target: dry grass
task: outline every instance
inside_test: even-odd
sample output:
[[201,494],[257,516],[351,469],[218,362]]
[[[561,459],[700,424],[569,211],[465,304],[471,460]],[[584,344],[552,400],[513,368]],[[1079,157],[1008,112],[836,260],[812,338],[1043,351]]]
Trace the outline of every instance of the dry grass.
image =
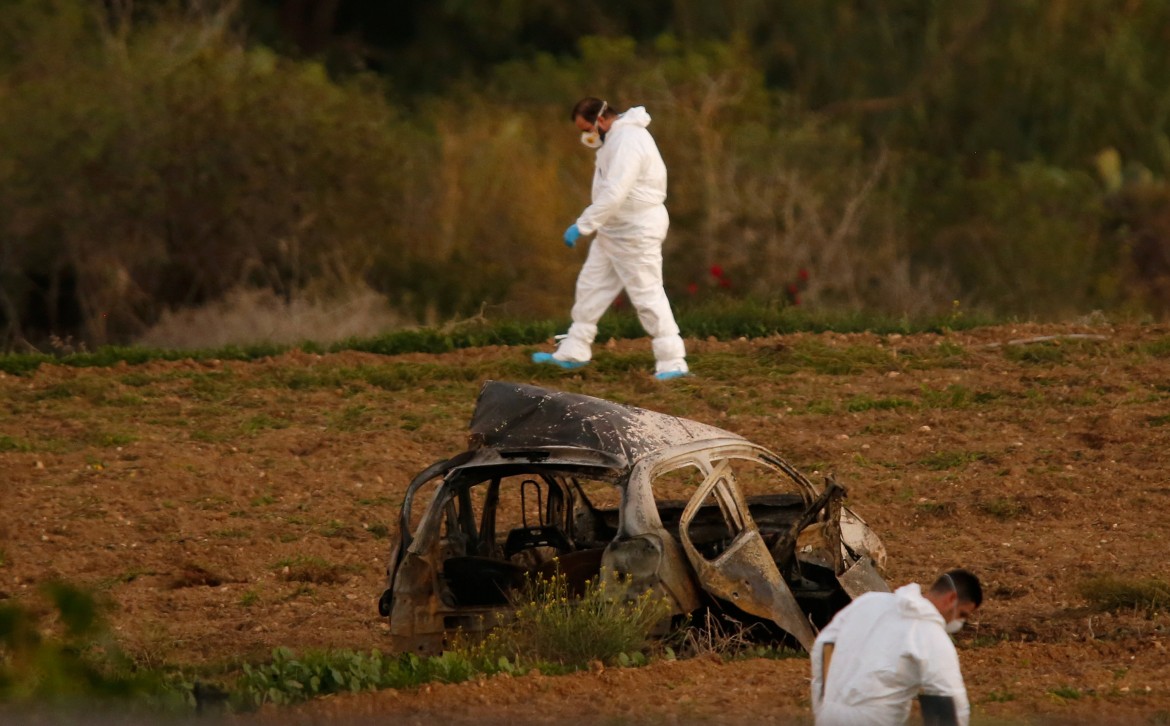
[[326,344],[354,337],[375,336],[403,326],[405,318],[392,310],[383,296],[367,288],[352,291],[345,298],[324,298],[302,293],[285,300],[272,291],[237,288],[221,300],[204,307],[165,312],[157,323],[143,334],[137,343],[149,347],[194,349],[262,343],[289,345],[309,341]]

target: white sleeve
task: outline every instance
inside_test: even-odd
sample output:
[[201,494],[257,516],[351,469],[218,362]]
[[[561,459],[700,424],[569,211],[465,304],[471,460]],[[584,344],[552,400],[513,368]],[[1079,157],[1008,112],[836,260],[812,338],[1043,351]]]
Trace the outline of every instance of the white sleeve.
[[956,650],[949,637],[940,628],[932,628],[926,633],[927,637],[923,656],[920,665],[921,682],[920,687],[922,693],[927,695],[948,696],[953,698],[958,726],[968,726],[970,711],[969,703]]
[[582,234],[592,234],[602,227],[625,201],[641,173],[644,155],[642,145],[633,133],[626,132],[621,137],[612,141],[618,146],[611,152],[612,160],[606,175],[593,199],[592,204],[581,214],[576,223]]

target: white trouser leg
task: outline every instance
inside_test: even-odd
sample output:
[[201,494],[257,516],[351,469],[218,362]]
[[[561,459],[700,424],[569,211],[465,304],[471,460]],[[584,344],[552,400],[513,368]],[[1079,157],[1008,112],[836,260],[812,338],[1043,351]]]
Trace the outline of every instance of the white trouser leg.
[[661,240],[649,244],[643,243],[631,248],[626,248],[614,254],[613,263],[643,327],[652,338],[652,347],[656,360],[656,372],[689,371],[685,359],[685,347],[663,286]]
[[610,243],[599,235],[591,244],[586,260],[579,273],[576,286],[575,302],[571,311],[572,323],[567,336],[560,343],[554,356],[562,360],[584,362],[591,360],[591,346],[597,334],[597,322],[622,290],[622,281],[615,269],[609,250]]

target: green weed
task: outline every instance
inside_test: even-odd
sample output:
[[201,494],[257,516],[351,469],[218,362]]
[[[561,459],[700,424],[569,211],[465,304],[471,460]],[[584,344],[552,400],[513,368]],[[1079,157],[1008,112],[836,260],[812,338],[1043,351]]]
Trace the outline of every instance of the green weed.
[[266,414],[259,414],[251,417],[241,425],[241,431],[246,434],[255,434],[265,430],[276,430],[288,428],[291,424],[287,419],[269,416]]
[[919,512],[923,514],[935,517],[948,517],[956,513],[958,507],[952,502],[920,502],[915,505],[915,509]]
[[959,384],[950,384],[944,389],[940,390],[927,387],[922,387],[919,394],[925,407],[943,409],[964,409],[974,405],[981,405],[990,403],[1001,397],[1000,393],[984,391],[973,392],[966,387]]
[[222,539],[248,539],[251,535],[250,530],[234,528],[236,529],[229,529],[215,530],[210,532],[211,536]]
[[912,401],[896,397],[875,399],[864,395],[850,397],[845,404],[845,409],[850,412],[859,412],[873,410],[894,410],[902,408],[913,408],[917,405]]
[[0,452],[28,452],[34,450],[32,446],[26,442],[6,435],[0,435]]
[[1047,691],[1051,695],[1059,699],[1066,700],[1077,700],[1083,697],[1084,694],[1078,689],[1071,686],[1061,686]]
[[273,568],[281,570],[281,577],[287,581],[318,584],[335,584],[344,582],[347,578],[347,568],[315,557],[297,557],[279,561]]
[[650,631],[669,614],[669,604],[649,591],[629,600],[625,593],[629,580],[609,580],[602,576],[587,582],[583,592],[578,596],[571,592],[566,578],[558,573],[549,579],[530,579],[522,592],[516,596],[515,620],[498,632],[500,640],[511,651],[537,660],[560,664],[572,668],[583,668],[593,661],[616,663],[619,654],[641,652],[648,648]]
[[322,536],[332,538],[356,539],[357,535],[356,531],[353,527],[335,519],[326,523],[320,530]]
[[1081,594],[1093,608],[1105,611],[1111,611],[1129,609],[1151,615],[1170,607],[1170,584],[1158,578],[1132,579],[1114,575],[1102,575],[1082,582],[1079,588]]
[[803,370],[830,375],[852,375],[868,370],[894,370],[898,368],[897,361],[887,349],[874,346],[851,345],[836,347],[817,339],[803,339],[790,346],[782,344],[771,351],[772,363],[787,373]]
[[1153,357],[1160,358],[1170,358],[1170,335],[1143,342],[1140,347],[1143,352]]
[[1014,345],[1004,346],[1003,351],[1004,357],[1014,362],[1033,364],[1046,364],[1050,365],[1064,363],[1066,359],[1065,354],[1065,348],[1061,346],[1042,343],[1032,343],[1034,344]]
[[137,441],[137,437],[131,434],[118,432],[110,432],[94,431],[87,434],[86,440],[90,445],[106,448],[125,446]]
[[195,429],[190,432],[189,437],[192,441],[197,441],[207,443],[221,443],[232,439],[235,435],[232,433],[202,429]]
[[341,431],[352,431],[359,430],[366,423],[367,423],[373,412],[371,408],[363,404],[356,404],[345,407],[342,411],[335,414],[331,417],[331,422],[333,427]]
[[239,383],[233,373],[226,371],[219,372],[195,373],[188,375],[189,380],[190,394],[195,399],[210,403],[220,403],[228,400],[239,394]]
[[447,652],[439,656],[424,658],[411,654],[384,656],[378,649],[367,653],[348,650],[326,651],[308,651],[299,656],[287,648],[276,648],[269,663],[258,665],[244,664],[233,699],[237,707],[254,708],[266,703],[288,704],[335,693],[357,692],[391,688],[403,688],[435,681],[450,683],[465,681],[480,673],[515,672],[508,661],[492,663],[473,663],[467,656],[454,652]]
[[986,453],[978,452],[966,452],[945,451],[933,453],[919,462],[930,470],[938,471],[950,469],[962,468],[971,463],[989,458]]
[[1028,512],[1027,506],[1015,498],[1001,497],[995,497],[989,500],[979,502],[978,508],[985,513],[1002,521],[1007,521],[1016,519]]

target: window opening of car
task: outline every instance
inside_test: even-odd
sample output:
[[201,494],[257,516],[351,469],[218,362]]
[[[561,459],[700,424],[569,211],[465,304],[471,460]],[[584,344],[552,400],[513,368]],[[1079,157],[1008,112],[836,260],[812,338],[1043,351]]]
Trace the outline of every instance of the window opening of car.
[[698,461],[692,460],[655,475],[651,483],[651,489],[660,522],[664,528],[677,538],[680,519],[687,502],[693,497],[708,475]]
[[568,528],[573,539],[579,548],[586,549],[597,547],[603,547],[616,536],[621,523],[621,504],[622,490],[610,482],[571,477],[570,481],[569,494]]
[[704,558],[710,560],[716,559],[745,527],[744,514],[736,497],[734,476],[725,461],[716,464],[708,477],[708,482],[713,480],[714,484],[708,487],[701,503],[693,518],[687,524],[687,535]]
[[[595,515],[600,522],[587,532],[579,530],[580,514],[593,506],[586,492],[591,492],[607,503],[617,502],[621,492],[612,484],[541,471],[459,483],[447,502],[442,503],[444,531],[440,548],[441,570],[451,601],[460,606],[495,606],[507,603],[507,592],[519,586],[526,575],[550,576],[557,568],[568,578],[570,589],[582,589],[585,582],[598,576],[603,549],[614,533],[605,520],[606,512]],[[617,506],[611,510],[616,518]]]
[[[533,479],[526,479],[521,481],[520,488],[520,496],[521,522],[523,527],[530,527],[543,526],[547,523],[544,521],[545,513],[543,510],[541,486]],[[535,523],[530,525],[528,517],[529,506],[526,497],[526,493],[530,491],[534,493],[536,502],[536,508]]]

